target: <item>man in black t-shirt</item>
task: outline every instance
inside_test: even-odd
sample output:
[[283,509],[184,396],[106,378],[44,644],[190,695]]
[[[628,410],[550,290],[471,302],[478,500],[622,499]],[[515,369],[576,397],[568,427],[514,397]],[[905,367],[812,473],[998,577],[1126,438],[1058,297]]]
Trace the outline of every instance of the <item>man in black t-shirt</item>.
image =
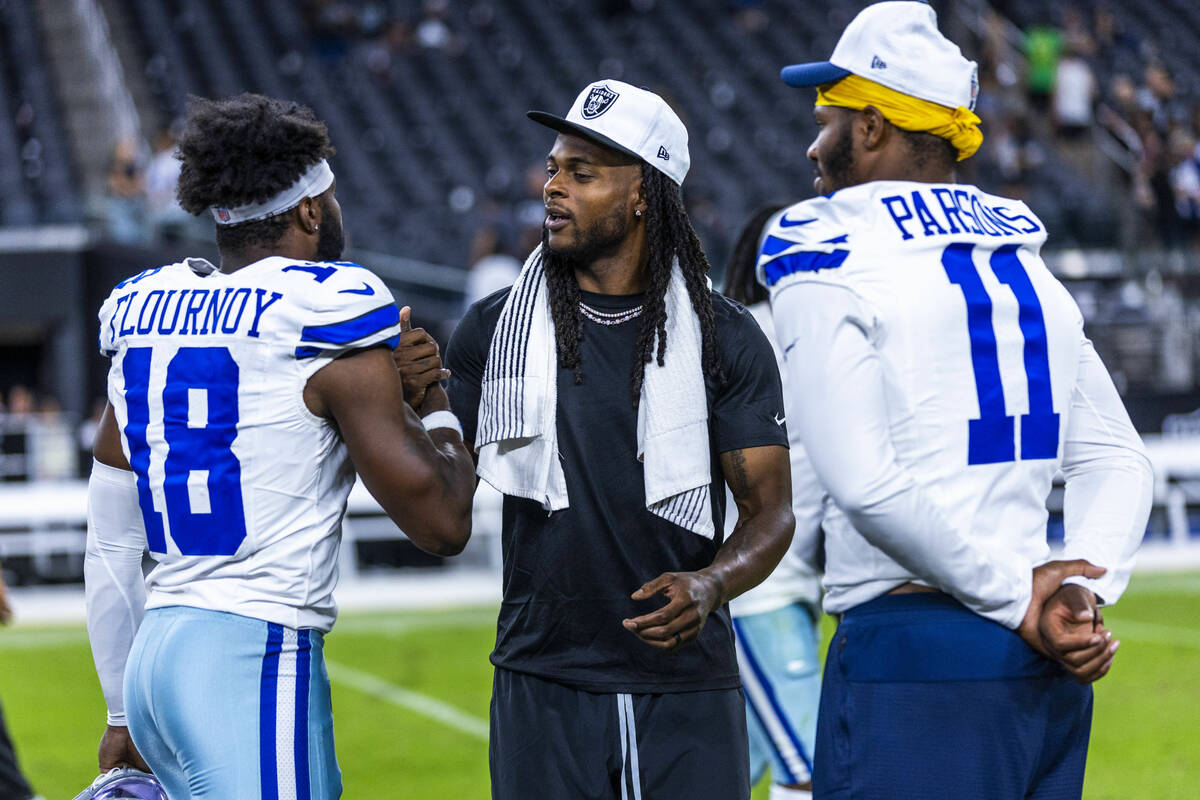
[[[477,454],[478,474],[503,492],[503,595],[496,646],[490,753],[493,798],[748,798],[750,793],[745,718],[727,601],[762,581],[784,553],[791,538],[790,473],[780,380],[770,345],[746,309],[709,290],[706,259],[683,208],[679,188],[689,164],[686,129],[658,95],[612,80],[594,83],[580,94],[566,119],[533,111],[529,117],[560,132],[547,158],[543,243],[530,257],[516,284],[473,304],[452,337],[446,354],[451,404]],[[737,530],[724,541],[725,481],[730,485],[740,513]],[[415,361],[433,378],[443,374],[431,360]]]

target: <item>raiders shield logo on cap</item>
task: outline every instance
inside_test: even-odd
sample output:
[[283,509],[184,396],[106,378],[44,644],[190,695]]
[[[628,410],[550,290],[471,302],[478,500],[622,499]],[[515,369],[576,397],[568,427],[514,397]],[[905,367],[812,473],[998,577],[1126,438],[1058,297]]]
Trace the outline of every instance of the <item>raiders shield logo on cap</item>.
[[584,119],[594,119],[607,111],[618,97],[618,93],[604,85],[592,88],[589,92],[582,107],[581,114]]

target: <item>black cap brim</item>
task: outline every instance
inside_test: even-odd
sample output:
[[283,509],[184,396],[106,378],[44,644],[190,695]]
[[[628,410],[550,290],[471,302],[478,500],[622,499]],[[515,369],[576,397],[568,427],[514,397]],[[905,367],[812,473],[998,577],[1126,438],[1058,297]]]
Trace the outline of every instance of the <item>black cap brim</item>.
[[832,83],[849,76],[852,72],[836,66],[830,62],[826,61],[792,65],[785,67],[781,70],[780,76],[784,82],[793,87],[809,87]]
[[527,111],[527,117],[536,122],[559,132],[581,137],[600,145],[620,152],[640,161],[642,158],[640,154],[591,129],[569,121],[564,118],[543,111]]

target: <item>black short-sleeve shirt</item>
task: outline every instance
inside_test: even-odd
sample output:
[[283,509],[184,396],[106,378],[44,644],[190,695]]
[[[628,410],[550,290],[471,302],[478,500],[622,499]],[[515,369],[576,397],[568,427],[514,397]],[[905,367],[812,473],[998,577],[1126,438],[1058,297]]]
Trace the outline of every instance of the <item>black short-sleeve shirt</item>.
[[[558,442],[570,507],[550,514],[534,501],[505,495],[502,522],[503,596],[492,663],[588,691],[643,693],[690,691],[738,687],[739,680],[728,608],[712,612],[697,641],[670,654],[645,645],[621,625],[623,619],[644,614],[666,603],[662,596],[635,603],[629,596],[644,583],[667,571],[694,571],[710,565],[722,541],[726,497],[719,453],[767,445],[787,446],[781,384],[772,347],[753,318],[742,306],[714,292],[715,327],[726,381],[706,380],[713,482],[711,493],[716,539],[709,540],[651,513],[646,507],[642,463],[637,459],[636,412],[630,392],[638,319],[607,327],[585,319],[580,347],[583,383],[576,385],[572,370],[558,369]],[[463,424],[465,441],[474,443],[484,370],[492,337],[509,292],[507,288],[473,304],[455,331],[446,350],[451,405]],[[643,294],[614,296],[582,292],[583,302],[602,311],[621,311],[641,304]]]

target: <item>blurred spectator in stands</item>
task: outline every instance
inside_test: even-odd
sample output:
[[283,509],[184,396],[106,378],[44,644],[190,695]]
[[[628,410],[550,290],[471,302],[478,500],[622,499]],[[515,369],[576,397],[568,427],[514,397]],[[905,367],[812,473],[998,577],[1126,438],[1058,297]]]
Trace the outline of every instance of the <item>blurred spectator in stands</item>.
[[1144,235],[1150,238],[1142,243],[1143,246],[1172,246],[1178,242],[1179,232],[1174,211],[1174,201],[1169,179],[1169,165],[1164,138],[1159,132],[1154,122],[1153,111],[1143,108],[1135,113],[1132,124],[1140,139],[1143,155],[1137,166],[1139,178],[1145,182],[1145,195],[1135,195],[1149,224]]
[[1027,179],[1045,162],[1045,152],[1036,139],[1032,136],[1025,116],[1014,115],[999,118],[996,131],[990,133],[984,143],[994,167],[1001,194],[1021,199],[1028,198]]
[[76,432],[76,443],[78,447],[78,475],[85,477],[90,474],[95,438],[103,412],[107,403],[106,397],[95,397],[92,402],[89,417],[81,422]]
[[36,398],[32,391],[23,385],[17,384],[9,389],[7,403],[7,412],[0,417],[0,459],[0,481],[8,482],[28,480],[31,472],[31,466],[27,457],[30,442],[29,427],[36,404]]
[[147,202],[143,169],[139,162],[137,142],[129,139],[117,141],[113,151],[106,180],[106,191],[100,211],[106,237],[121,244],[145,244],[149,239],[149,229],[147,221]]
[[1108,156],[1105,174],[1108,191],[1131,199],[1134,213],[1117,214],[1117,240],[1125,253],[1131,253],[1141,246],[1140,238],[1144,219],[1148,218],[1155,204],[1149,181],[1150,170],[1145,154],[1141,135],[1133,126],[1132,121],[1139,112],[1136,99],[1137,87],[1127,74],[1117,73],[1111,80],[1105,101],[1097,104],[1095,115],[1101,136],[1095,140]]
[[1086,58],[1091,43],[1084,36],[1078,35],[1069,40],[1063,57],[1057,65],[1053,94],[1052,113],[1058,144],[1058,155],[1080,176],[1092,176],[1095,166],[1093,156],[1095,152],[1090,139],[1093,121],[1093,110],[1098,94],[1097,80]]
[[43,421],[56,421],[62,418],[63,412],[61,403],[58,398],[52,395],[43,395],[36,398],[36,416]]
[[1045,111],[1049,109],[1054,86],[1055,76],[1062,45],[1062,34],[1057,28],[1047,24],[1039,24],[1031,27],[1027,32],[1024,45],[1028,66],[1026,85],[1031,104],[1038,111]]
[[[731,223],[736,224],[738,220],[730,220],[718,203],[710,185],[705,183],[702,178],[692,178],[695,182],[684,195],[684,202],[689,217],[705,251],[714,254],[727,254],[731,252],[734,242],[734,238],[741,231],[731,228]],[[710,269],[710,279],[719,284],[723,281],[726,258],[714,257]]]
[[1132,78],[1127,73],[1116,73],[1111,79],[1108,92],[1108,101],[1111,105],[1112,109],[1116,112],[1127,122],[1131,121],[1138,108],[1138,87]]
[[1093,106],[1098,94],[1096,77],[1086,58],[1086,45],[1081,41],[1072,41],[1067,47],[1064,56],[1059,62],[1056,70],[1053,94],[1053,117],[1058,135],[1069,140],[1078,139],[1088,135],[1093,121]]
[[1169,128],[1172,118],[1176,116],[1178,111],[1174,81],[1164,65],[1152,63],[1147,65],[1144,71],[1144,86],[1138,91],[1138,101],[1141,108],[1149,114],[1156,130],[1161,134],[1165,134]]
[[1098,4],[1095,9],[1092,31],[1097,48],[1096,55],[1106,63],[1112,64],[1125,59],[1139,59],[1140,41],[1127,29],[1120,25],[1117,18],[1107,5]]
[[339,63],[344,59],[349,49],[349,43],[359,34],[357,13],[353,4],[342,0],[306,0],[304,7],[304,15],[313,34],[314,48],[319,58],[331,65]]
[[391,69],[395,59],[411,50],[413,43],[413,31],[407,20],[395,18],[390,20],[383,34],[367,44],[362,53],[363,62],[369,73],[382,83],[389,83],[391,79]]
[[25,385],[17,384],[9,389],[7,408],[8,416],[20,418],[31,416],[36,411],[37,401],[35,393]]
[[1197,144],[1196,135],[1189,129],[1181,127],[1173,130],[1169,140],[1169,155],[1172,165],[1169,175],[1170,184],[1173,192],[1175,210],[1180,219],[1184,234],[1192,244],[1200,246],[1200,148]]
[[154,144],[154,152],[145,171],[145,186],[149,224],[158,238],[176,242],[192,219],[178,204],[176,193],[181,164],[175,152],[177,122],[159,131]]
[[445,52],[456,55],[462,51],[462,43],[453,32],[447,22],[449,14],[449,0],[425,0],[422,10],[422,18],[417,24],[415,32],[417,41],[421,47]]
[[744,33],[753,34],[764,31],[770,23],[770,16],[764,8],[764,0],[731,0],[729,6],[734,22]]
[[464,290],[464,312],[475,302],[512,285],[520,273],[521,261],[512,255],[503,251],[501,244],[501,233],[497,226],[488,225],[478,229],[472,245],[472,264],[468,273]]
[[544,161],[535,161],[524,171],[524,196],[515,203],[514,214],[517,230],[517,252],[528,253],[540,243],[542,230],[546,215],[543,193],[544,185],[547,179],[546,165]]

